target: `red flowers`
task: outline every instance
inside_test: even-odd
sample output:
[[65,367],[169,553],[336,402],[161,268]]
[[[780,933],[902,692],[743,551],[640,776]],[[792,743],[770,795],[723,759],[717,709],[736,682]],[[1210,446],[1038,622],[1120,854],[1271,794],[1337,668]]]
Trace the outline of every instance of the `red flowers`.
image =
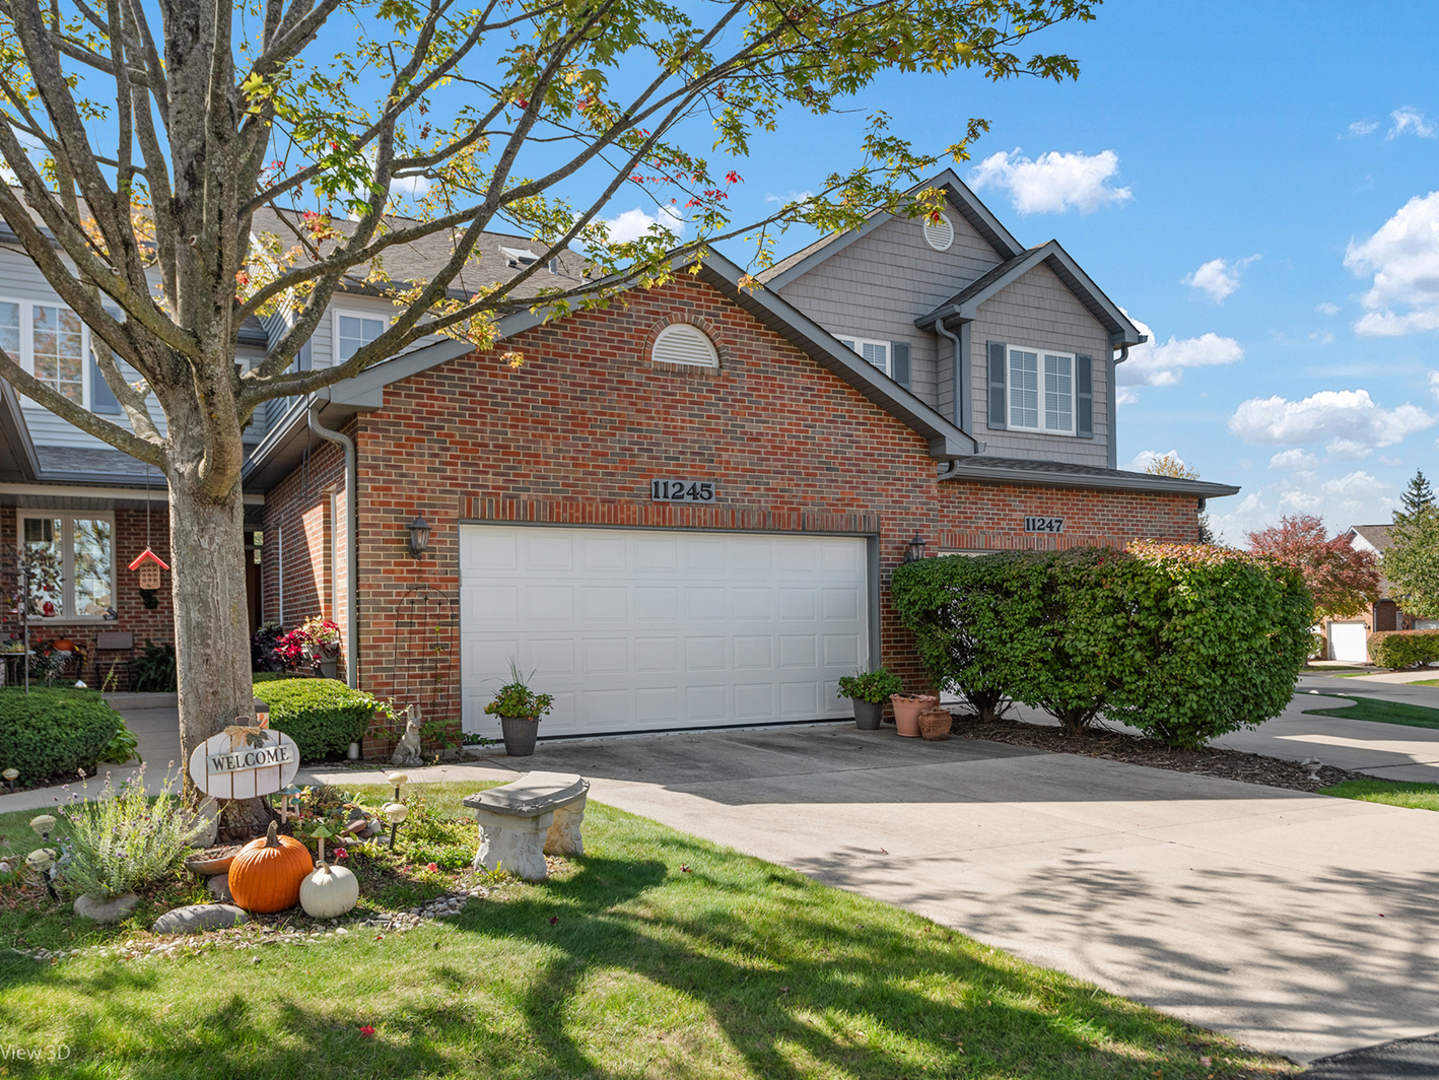
[[376,1029],[372,1026],[368,1025],[364,1025],[359,1028],[359,1033],[361,1037],[366,1038],[373,1037]]
[[436,872],[440,869],[437,864],[433,862],[431,862],[426,865],[426,870],[432,872]]

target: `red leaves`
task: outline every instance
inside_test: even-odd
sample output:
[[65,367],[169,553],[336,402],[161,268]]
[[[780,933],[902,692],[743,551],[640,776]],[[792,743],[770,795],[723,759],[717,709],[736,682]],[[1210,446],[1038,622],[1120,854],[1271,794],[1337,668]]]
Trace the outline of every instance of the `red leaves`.
[[1247,534],[1251,552],[1271,556],[1301,572],[1313,598],[1316,618],[1356,614],[1377,597],[1380,577],[1374,553],[1355,550],[1342,534],[1328,539],[1326,528],[1319,517],[1307,513],[1282,517],[1279,525]]
[[727,184],[734,184],[742,182],[742,179],[736,171],[731,170],[727,173],[725,178]]

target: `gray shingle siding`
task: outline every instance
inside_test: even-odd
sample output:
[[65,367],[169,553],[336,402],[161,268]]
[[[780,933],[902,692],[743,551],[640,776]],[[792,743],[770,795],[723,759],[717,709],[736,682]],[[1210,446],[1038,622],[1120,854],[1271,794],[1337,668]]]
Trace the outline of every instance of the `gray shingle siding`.
[[838,336],[851,334],[882,341],[908,341],[911,345],[911,392],[948,418],[952,413],[948,341],[914,328],[915,315],[929,311],[999,262],[1000,258],[952,206],[947,212],[955,230],[955,241],[947,252],[936,252],[925,242],[920,222],[900,219],[889,220],[779,291],[782,298]]
[[[973,432],[987,444],[987,455],[1030,460],[1057,460],[1104,467],[1109,465],[1109,440],[1110,354],[1104,329],[1046,265],[1041,264],[979,307],[978,317],[971,325],[971,377],[973,389]],[[1045,348],[1094,357],[1093,407],[1094,439],[987,429],[989,391],[985,349],[990,340],[1038,350]]]

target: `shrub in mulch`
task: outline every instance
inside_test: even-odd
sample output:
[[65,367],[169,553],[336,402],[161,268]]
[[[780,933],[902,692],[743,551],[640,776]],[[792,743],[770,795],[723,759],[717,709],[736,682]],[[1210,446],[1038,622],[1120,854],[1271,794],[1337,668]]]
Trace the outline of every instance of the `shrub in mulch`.
[[1006,719],[986,722],[971,714],[956,714],[952,736],[983,740],[1053,752],[1080,755],[1279,788],[1310,792],[1350,780],[1373,780],[1372,776],[1326,765],[1319,769],[1317,781],[1311,780],[1308,771],[1297,762],[1251,753],[1214,747],[1174,748],[1141,736],[1098,726],[1076,735],[1062,729]]

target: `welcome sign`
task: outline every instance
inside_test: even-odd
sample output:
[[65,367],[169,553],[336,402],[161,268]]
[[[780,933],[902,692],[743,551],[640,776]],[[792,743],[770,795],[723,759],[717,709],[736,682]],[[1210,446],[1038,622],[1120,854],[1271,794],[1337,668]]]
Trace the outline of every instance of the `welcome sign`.
[[299,754],[295,742],[283,733],[267,729],[248,729],[253,733],[248,739],[228,732],[215,735],[193,751],[189,764],[191,779],[202,792],[218,799],[234,799],[251,798],[280,791],[291,783],[299,769]]

